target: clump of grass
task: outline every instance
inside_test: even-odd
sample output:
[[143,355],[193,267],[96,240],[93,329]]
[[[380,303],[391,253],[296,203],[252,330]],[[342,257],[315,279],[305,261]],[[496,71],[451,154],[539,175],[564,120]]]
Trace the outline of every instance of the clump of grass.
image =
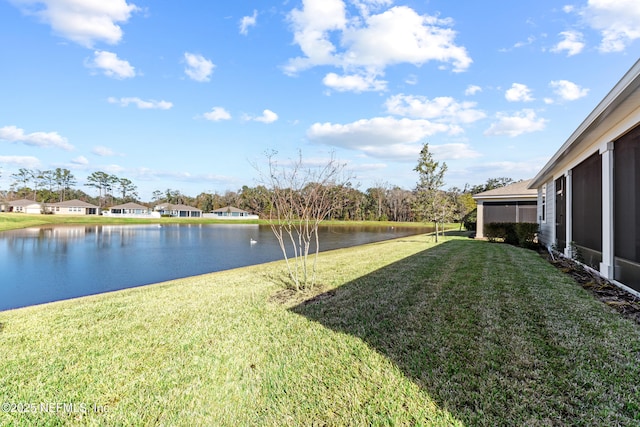
[[620,317],[535,254],[520,248],[452,238],[436,246],[427,236],[416,236],[320,254],[318,276],[324,287],[321,294],[291,294],[274,299],[281,289],[277,278],[284,274],[282,261],[78,299],[0,313],[0,352],[0,401],[12,403],[68,402],[88,405],[88,412],[0,412],[0,425],[547,425],[637,425],[640,418],[640,327]]

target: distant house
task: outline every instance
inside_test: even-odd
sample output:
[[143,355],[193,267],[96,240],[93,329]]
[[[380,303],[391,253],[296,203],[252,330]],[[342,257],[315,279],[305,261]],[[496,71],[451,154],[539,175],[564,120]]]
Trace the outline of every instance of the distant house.
[[187,205],[179,204],[164,204],[156,206],[154,210],[164,216],[168,215],[172,217],[187,218],[189,217],[194,218],[198,218],[202,216],[202,210]]
[[79,200],[75,199],[56,203],[47,204],[45,208],[46,211],[57,215],[97,215],[99,212],[99,207],[95,205]]
[[248,212],[232,206],[227,206],[212,211],[211,213],[206,214],[202,215],[207,218],[228,219],[259,219],[258,215],[255,215]]
[[477,205],[477,225],[476,238],[484,238],[484,228],[485,224],[497,222],[513,222],[517,223],[522,222],[537,223],[537,201],[538,197],[537,190],[527,188],[532,180],[526,180],[499,188],[475,194],[473,197],[476,201]]
[[31,200],[23,199],[8,202],[8,211],[11,212],[33,214],[41,214],[43,208],[42,204]]
[[540,228],[539,241],[564,253],[567,257],[578,257],[606,278],[640,295],[640,60],[633,66],[585,119],[530,183],[530,188],[538,190],[538,213]]
[[113,216],[131,218],[160,218],[160,214],[157,212],[152,212],[150,208],[136,203],[131,202],[125,204],[113,206],[109,208],[110,209],[102,214],[105,216]]

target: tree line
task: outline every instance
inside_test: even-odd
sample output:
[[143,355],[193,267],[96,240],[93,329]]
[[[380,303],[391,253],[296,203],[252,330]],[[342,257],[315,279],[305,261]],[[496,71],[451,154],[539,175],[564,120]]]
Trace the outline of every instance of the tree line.
[[[44,170],[22,168],[11,175],[12,183],[9,189],[0,192],[3,199],[12,200],[24,198],[44,203],[60,202],[73,199],[79,199],[102,207],[129,202],[145,204],[151,207],[162,203],[183,204],[195,207],[205,212],[228,206],[234,206],[266,218],[273,214],[274,190],[267,185],[244,186],[236,191],[229,190],[223,193],[202,192],[196,196],[189,196],[176,189],[157,190],[152,193],[152,200],[146,204],[140,200],[135,183],[130,179],[101,171],[93,172],[87,176],[84,187],[92,188],[98,195],[91,195],[78,186],[78,180],[68,169],[60,168]],[[475,221],[474,213],[476,205],[471,195],[504,186],[514,182],[511,178],[490,178],[485,184],[467,185],[463,188],[454,187],[447,189],[442,189],[446,167],[443,163],[444,169],[438,178],[433,182],[420,181],[414,189],[409,190],[381,181],[362,191],[347,180],[338,188],[330,188],[331,192],[340,193],[326,219],[361,221],[405,221],[454,222]],[[433,162],[428,153],[428,158],[420,158],[419,164]],[[431,205],[431,209],[426,209],[427,204]],[[429,188],[427,195],[424,188]],[[417,166],[416,171],[422,174]]]

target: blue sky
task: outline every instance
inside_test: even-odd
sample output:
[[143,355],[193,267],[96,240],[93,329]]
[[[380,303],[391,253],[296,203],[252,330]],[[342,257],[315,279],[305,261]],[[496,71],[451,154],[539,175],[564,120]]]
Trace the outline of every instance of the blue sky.
[[413,188],[418,178],[413,170],[423,143],[428,142],[436,159],[447,163],[446,187],[485,183],[488,178],[505,176],[517,179],[532,178],[640,56],[640,4],[637,0],[517,1],[438,0],[426,1],[356,0],[257,1],[87,0],[0,0],[0,190],[7,190],[17,169],[70,169],[81,186],[93,171],[104,171],[134,181],[143,200],[150,200],[152,191],[172,189],[194,197],[202,191],[222,193],[259,183],[254,165],[265,165],[265,152],[276,150],[281,161],[295,157],[299,149],[308,163],[324,162],[333,152],[354,175],[362,190],[380,184]]

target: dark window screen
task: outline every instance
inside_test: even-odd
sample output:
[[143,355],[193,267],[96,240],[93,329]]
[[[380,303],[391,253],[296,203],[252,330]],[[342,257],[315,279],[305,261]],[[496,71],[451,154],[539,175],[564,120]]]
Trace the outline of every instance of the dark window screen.
[[507,203],[501,202],[485,202],[483,205],[484,223],[486,224],[496,222],[516,222],[516,203],[514,202]]
[[535,223],[537,222],[537,202],[533,201],[527,202],[529,201],[521,201],[517,202],[518,216],[518,222],[522,222]]
[[572,169],[572,222],[573,226],[572,233],[574,241],[578,245],[598,252],[602,252],[602,162],[600,153],[596,153]]
[[537,209],[537,202],[533,201],[510,201],[508,202],[485,202],[483,205],[484,223],[486,224],[494,222],[527,222],[536,223]]
[[614,200],[615,222],[615,255],[634,262],[640,262],[640,194],[637,194],[640,190],[640,128],[638,128],[615,142],[614,153]]

